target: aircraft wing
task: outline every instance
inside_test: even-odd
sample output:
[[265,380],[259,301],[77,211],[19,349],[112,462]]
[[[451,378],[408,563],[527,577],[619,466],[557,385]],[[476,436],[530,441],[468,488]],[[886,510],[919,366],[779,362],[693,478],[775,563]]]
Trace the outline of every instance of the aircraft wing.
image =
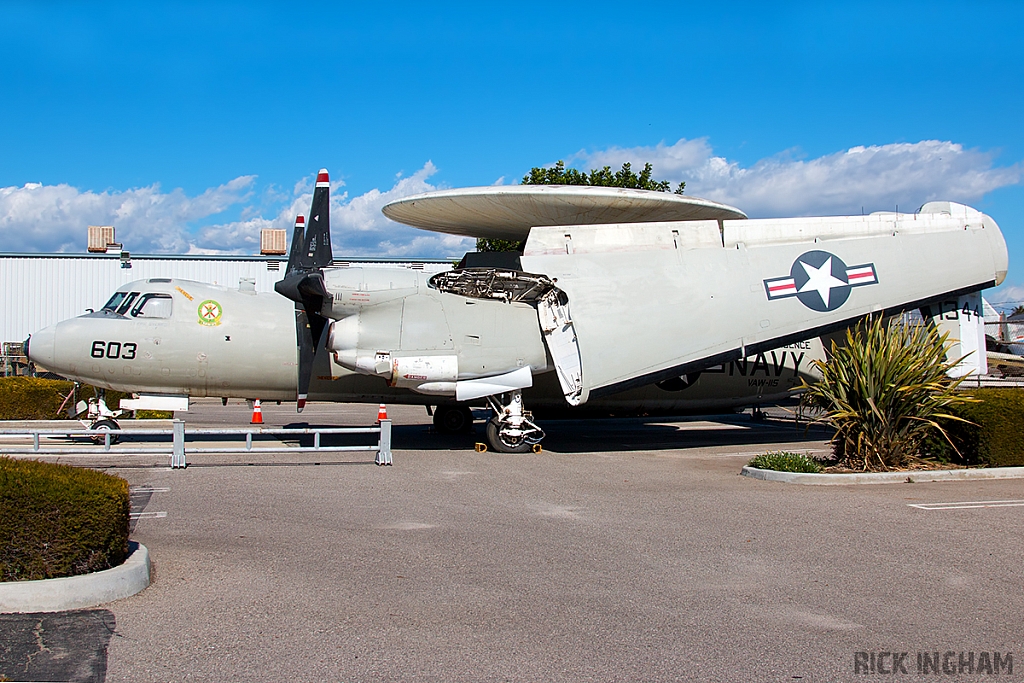
[[538,227],[531,230],[522,259],[523,270],[548,275],[568,297],[560,339],[547,343],[562,374],[577,382],[576,392],[563,381],[567,399],[576,404],[836,330],[866,314],[882,311],[897,312],[995,285],[1005,277],[1008,255],[1000,230],[989,217],[975,210],[926,212],[919,213],[840,217]]

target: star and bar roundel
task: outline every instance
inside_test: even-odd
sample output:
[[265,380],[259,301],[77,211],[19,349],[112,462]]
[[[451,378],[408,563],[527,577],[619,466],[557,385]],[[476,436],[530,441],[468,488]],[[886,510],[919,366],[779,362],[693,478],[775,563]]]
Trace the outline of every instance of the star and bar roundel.
[[789,276],[763,280],[768,300],[796,297],[806,306],[814,311],[825,312],[836,310],[846,302],[853,287],[875,284],[879,281],[873,264],[847,266],[840,258],[828,252],[816,250],[804,253],[793,262]]

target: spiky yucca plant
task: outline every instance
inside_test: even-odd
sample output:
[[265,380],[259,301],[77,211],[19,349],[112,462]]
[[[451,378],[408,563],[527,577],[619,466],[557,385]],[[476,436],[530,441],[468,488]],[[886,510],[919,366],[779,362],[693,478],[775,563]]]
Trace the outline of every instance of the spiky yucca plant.
[[966,421],[950,413],[950,407],[975,400],[955,392],[962,379],[950,379],[946,372],[959,361],[946,362],[947,335],[939,335],[934,327],[897,322],[891,325],[880,316],[862,321],[847,331],[844,345],[832,343],[828,360],[813,362],[823,377],[813,385],[803,384],[802,406],[824,411],[817,421],[829,424],[837,430],[831,442],[838,462],[853,469],[883,471],[905,466],[920,455],[922,444],[928,435],[937,432],[949,440],[941,424],[942,420]]

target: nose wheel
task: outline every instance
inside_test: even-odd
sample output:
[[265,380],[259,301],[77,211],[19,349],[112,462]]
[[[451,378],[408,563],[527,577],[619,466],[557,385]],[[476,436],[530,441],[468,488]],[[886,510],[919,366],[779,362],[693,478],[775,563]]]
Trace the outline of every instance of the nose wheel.
[[[105,440],[104,432],[119,432],[120,428],[117,422],[112,419],[101,419],[91,424],[89,429],[99,433],[95,436],[90,437],[93,442],[97,444],[103,444]],[[120,437],[113,433],[109,436],[111,445],[118,443]]]
[[[521,391],[517,390],[501,396],[489,396],[488,400],[495,414],[487,421],[486,432],[488,444],[495,451],[507,453],[528,453],[544,438],[545,434],[532,420],[532,415],[523,409]],[[507,397],[507,403],[499,402]]]

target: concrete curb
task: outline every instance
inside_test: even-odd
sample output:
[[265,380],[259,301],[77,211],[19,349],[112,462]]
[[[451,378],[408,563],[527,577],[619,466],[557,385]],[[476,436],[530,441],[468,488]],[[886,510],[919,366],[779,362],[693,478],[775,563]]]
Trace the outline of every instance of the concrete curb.
[[147,547],[131,541],[129,556],[122,565],[106,570],[77,576],[28,581],[0,582],[0,613],[39,612],[53,612],[92,607],[136,594],[146,588],[150,582],[150,561]]
[[836,474],[826,473],[797,473],[766,470],[745,466],[740,473],[744,476],[764,480],[807,485],[833,485],[911,483],[946,481],[1024,478],[1024,467],[1009,467],[978,469],[936,470],[924,470],[897,472]]

